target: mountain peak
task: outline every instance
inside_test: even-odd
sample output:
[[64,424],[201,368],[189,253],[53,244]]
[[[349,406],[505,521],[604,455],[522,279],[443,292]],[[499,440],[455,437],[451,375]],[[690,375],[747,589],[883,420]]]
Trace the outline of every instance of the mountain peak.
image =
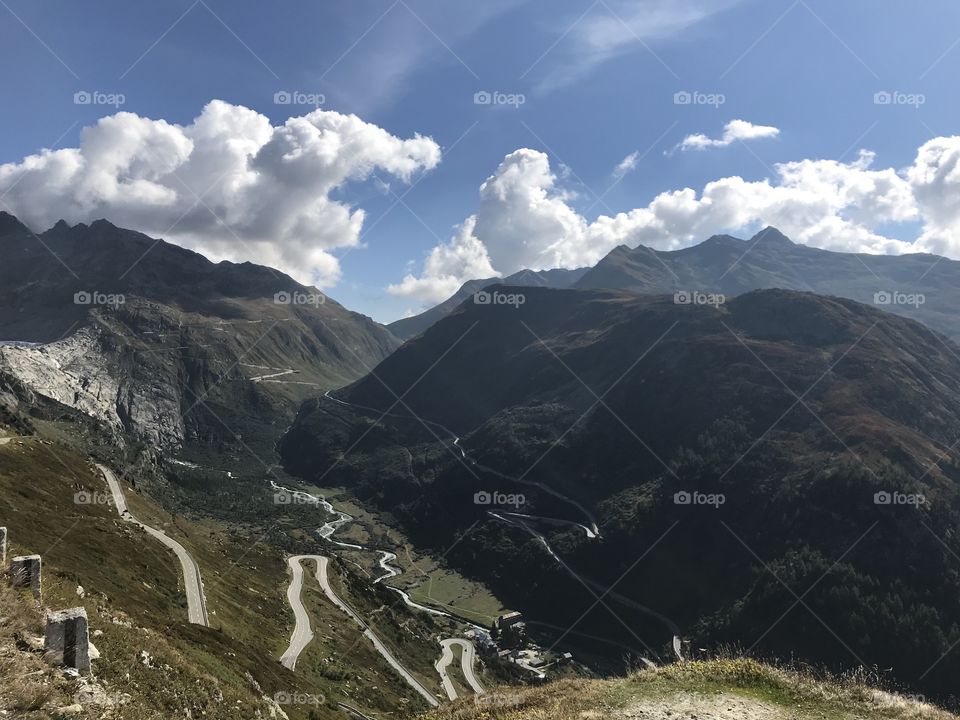
[[4,211],[0,211],[0,236],[4,236],[24,232],[30,233],[28,228],[13,215]]
[[[701,243],[702,246],[707,247],[717,247],[740,246],[743,244],[743,240],[727,234],[718,234],[711,236]],[[694,245],[693,248],[698,247]]]
[[89,226],[91,230],[99,231],[114,230],[118,230],[118,227],[109,221],[103,218],[101,218],[92,222],[90,226]]
[[773,245],[775,244],[792,246],[796,244],[776,228],[771,226],[767,226],[750,239],[750,244],[758,243],[762,243],[766,245]]

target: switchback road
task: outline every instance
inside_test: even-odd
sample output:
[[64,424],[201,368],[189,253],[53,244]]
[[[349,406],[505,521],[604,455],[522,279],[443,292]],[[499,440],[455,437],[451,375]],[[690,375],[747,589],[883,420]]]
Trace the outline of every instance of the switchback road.
[[177,541],[167,535],[162,531],[149,526],[136,519],[128,509],[121,485],[112,471],[104,465],[98,464],[98,468],[106,479],[112,495],[114,504],[121,518],[140,527],[147,533],[172,550],[176,555],[180,562],[188,608],[188,618],[190,623],[208,626],[209,622],[199,567],[187,550]]

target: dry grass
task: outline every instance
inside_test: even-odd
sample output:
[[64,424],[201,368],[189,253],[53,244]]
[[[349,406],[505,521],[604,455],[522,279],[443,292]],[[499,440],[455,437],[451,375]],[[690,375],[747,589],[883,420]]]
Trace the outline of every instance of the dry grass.
[[685,720],[689,718],[735,718],[741,720],[957,720],[957,716],[922,702],[876,689],[867,673],[855,673],[842,678],[822,677],[812,672],[783,669],[746,658],[726,658],[714,660],[683,663],[638,672],[625,679],[605,680],[570,680],[553,683],[537,688],[500,691],[474,700],[463,700],[429,714],[430,720],[599,720],[603,718],[642,718],[646,720]]
[[42,613],[29,594],[13,590],[7,585],[7,579],[4,575],[0,580],[0,710],[17,718],[51,718],[50,709],[71,703],[72,684],[44,662],[38,652],[26,651],[17,647],[29,638],[40,636],[42,632]]

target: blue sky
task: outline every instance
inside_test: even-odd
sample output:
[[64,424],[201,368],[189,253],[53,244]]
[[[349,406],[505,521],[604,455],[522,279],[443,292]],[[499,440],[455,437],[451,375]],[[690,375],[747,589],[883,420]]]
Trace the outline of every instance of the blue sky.
[[[587,220],[647,206],[659,193],[689,187],[699,193],[708,182],[737,175],[751,182],[776,176],[775,164],[810,159],[854,163],[862,147],[876,152],[874,167],[901,170],[914,163],[918,148],[934,137],[953,136],[960,103],[954,80],[960,60],[960,5],[942,0],[918,3],[808,0],[677,1],[493,0],[481,4],[444,0],[349,0],[265,3],[181,0],[97,3],[95,10],[73,1],[1,0],[0,5],[0,76],[6,99],[0,145],[0,163],[14,164],[42,148],[79,146],[82,128],[115,111],[112,106],[74,104],[77,91],[123,94],[122,111],[182,125],[189,124],[213,98],[252,109],[279,126],[290,116],[313,109],[274,103],[279,91],[323,94],[322,110],[351,113],[397,137],[430,136],[443,152],[439,163],[405,178],[383,171],[337,185],[330,197],[365,211],[360,247],[331,247],[341,273],[330,294],[351,308],[388,321],[424,304],[423,296],[388,293],[408,272],[418,276],[429,251],[453,237],[459,224],[479,210],[479,186],[513,152],[524,147],[546,154],[556,180],[547,193]],[[689,134],[721,137],[727,122],[736,119],[779,129],[779,134],[691,152],[674,149]],[[917,219],[863,221],[870,230],[892,240],[913,241],[936,212]],[[475,94],[484,91],[523,95],[522,106],[475,104]],[[675,104],[674,95],[683,91],[723,95],[720,105]],[[922,96],[922,104],[876,104],[880,90]],[[937,215],[941,250],[949,253],[950,222]],[[633,152],[637,165],[617,182],[613,169]],[[843,210],[848,219],[873,207],[864,203]]]

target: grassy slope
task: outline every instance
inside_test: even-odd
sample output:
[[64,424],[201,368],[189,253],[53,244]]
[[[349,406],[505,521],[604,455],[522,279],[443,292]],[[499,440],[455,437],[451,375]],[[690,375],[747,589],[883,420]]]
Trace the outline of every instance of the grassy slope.
[[694,662],[638,672],[628,678],[615,680],[574,680],[557,682],[534,689],[502,690],[487,696],[480,701],[462,701],[428,714],[424,720],[597,720],[609,718],[642,718],[646,720],[691,720],[695,718],[721,720],[953,720],[956,716],[918,701],[876,690],[855,677],[839,681],[824,681],[807,674],[778,669],[747,659]]
[[[250,609],[249,616],[209,629],[188,625],[175,557],[154,540],[118,518],[110,504],[75,505],[74,493],[82,489],[106,494],[106,485],[85,459],[67,448],[32,439],[10,443],[0,449],[0,517],[10,532],[13,552],[38,552],[44,557],[44,607],[51,608],[86,606],[92,630],[104,633],[94,640],[103,657],[95,663],[95,673],[111,693],[129,693],[131,708],[123,717],[167,717],[189,708],[206,711],[208,717],[230,717],[234,707],[253,713],[266,708],[250,677],[259,684],[266,695],[282,692],[318,692],[276,663],[266,661],[259,643],[250,643],[236,630],[243,623],[255,620],[285,631],[283,618]],[[264,573],[237,565],[235,579],[238,589],[282,581],[282,569]],[[243,552],[230,539],[219,535],[209,546],[223,544],[219,559],[197,553],[202,570],[208,571],[214,561],[225,565],[229,556]],[[278,562],[254,550],[244,557],[248,565],[262,564],[266,569]],[[221,607],[216,582],[207,572],[211,606]],[[154,660],[145,666],[137,655],[146,650]],[[136,501],[134,511],[142,513],[148,501]],[[84,587],[85,597],[77,597],[77,585]],[[200,543],[193,542],[188,548],[195,552]],[[306,717],[304,713],[292,712],[290,717]]]
[[[267,712],[261,695],[289,694],[303,698],[326,697],[328,704],[283,705],[290,718],[343,717],[332,706],[338,699],[388,715],[419,708],[419,700],[403,685],[348,621],[308,583],[305,598],[318,637],[301,658],[296,675],[276,663],[292,629],[292,614],[284,599],[288,578],[282,552],[258,541],[259,535],[241,528],[171,516],[156,503],[126,486],[127,500],[135,514],[180,540],[196,558],[203,574],[212,628],[187,625],[185,601],[179,586],[178,566],[172,554],[133,526],[119,520],[111,504],[75,505],[73,494],[83,489],[106,496],[106,484],[84,456],[61,444],[30,438],[0,446],[0,524],[8,526],[14,553],[35,552],[43,554],[45,582],[44,605],[51,608],[85,605],[92,630],[103,631],[94,641],[104,657],[95,663],[95,673],[110,693],[128,693],[133,696],[121,717],[144,718],[178,716],[188,707],[211,718],[234,717],[239,708],[252,717],[257,709]],[[420,628],[416,663],[426,672],[432,662],[425,651],[434,641]],[[0,623],[0,641],[11,647],[14,630]],[[139,662],[140,649],[152,655],[151,668]],[[86,589],[86,598],[77,598],[77,585]],[[33,609],[35,623],[40,623],[39,607]],[[262,687],[257,692],[248,674]]]

